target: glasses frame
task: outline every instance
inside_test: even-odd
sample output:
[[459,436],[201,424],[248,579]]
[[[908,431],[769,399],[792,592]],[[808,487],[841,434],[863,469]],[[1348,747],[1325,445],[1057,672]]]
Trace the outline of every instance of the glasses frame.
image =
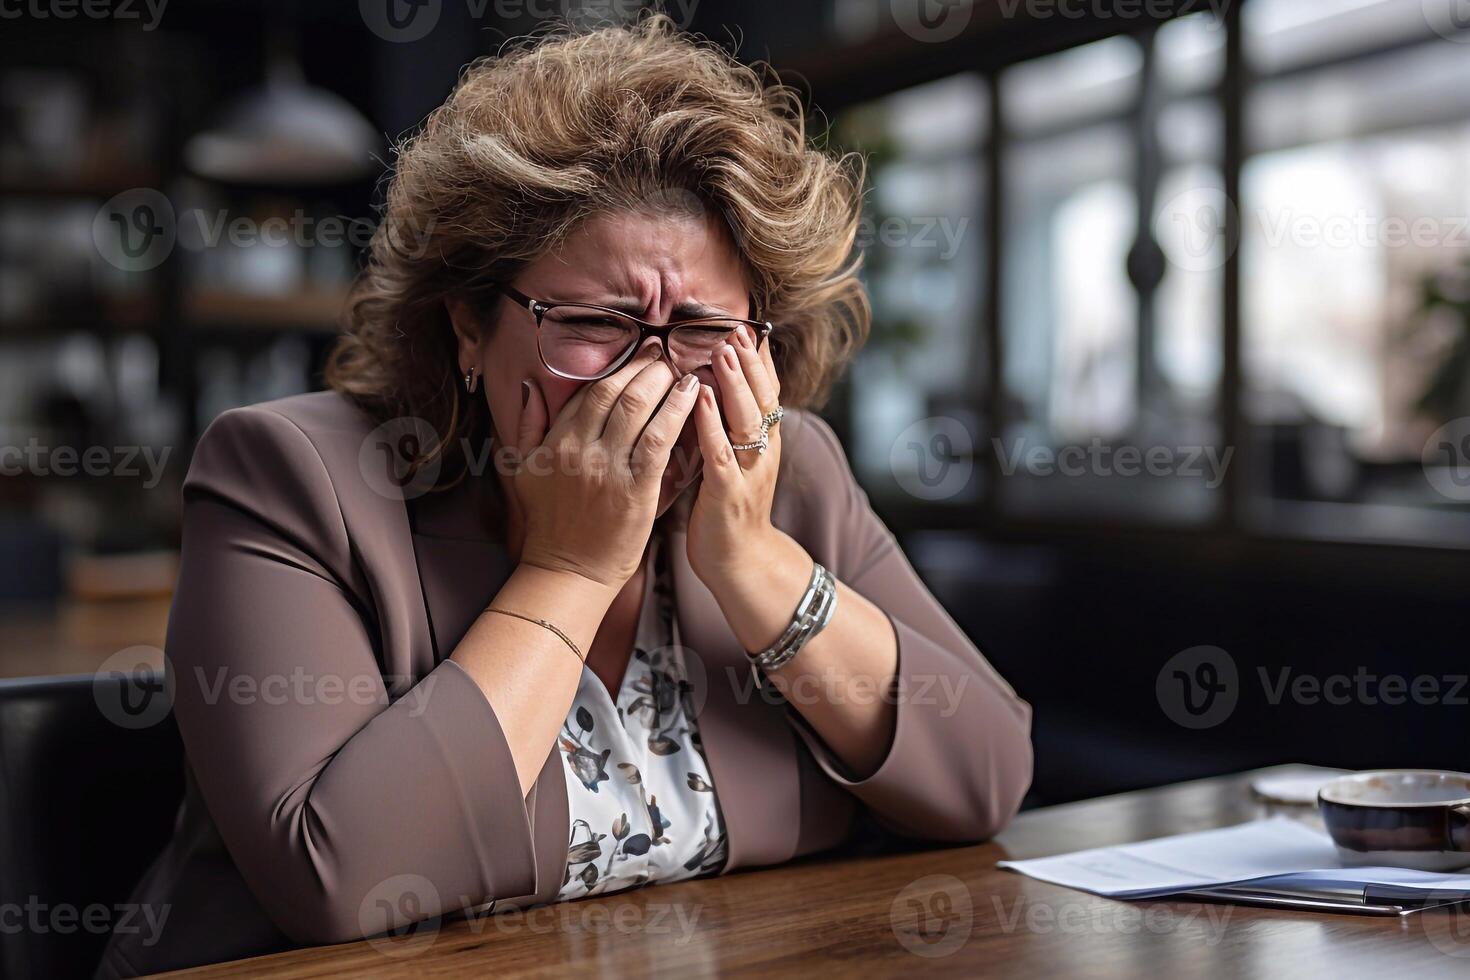
[[[671,333],[680,327],[713,322],[730,322],[733,330],[741,324],[754,328],[756,351],[775,328],[771,321],[722,316],[702,317],[661,325],[649,323],[623,311],[588,303],[564,301],[546,301],[534,299],[509,286],[499,285],[491,288],[531,313],[535,321],[538,355],[544,367],[556,376],[576,381],[596,381],[615,373],[639,350],[650,335],[658,337],[661,342],[661,355],[673,366],[669,342]],[[574,307],[604,312],[635,322],[641,331],[638,339],[603,372],[592,377],[585,377],[558,370],[548,363],[541,347],[541,328],[544,316],[558,307]]]

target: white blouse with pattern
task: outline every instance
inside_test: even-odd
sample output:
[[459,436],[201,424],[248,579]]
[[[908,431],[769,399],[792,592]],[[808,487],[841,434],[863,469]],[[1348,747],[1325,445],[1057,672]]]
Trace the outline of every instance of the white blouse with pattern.
[[614,701],[601,679],[586,665],[558,742],[564,758],[571,831],[564,882],[557,901],[613,892],[649,883],[668,882],[721,873],[726,859],[726,833],[696,723],[697,715],[676,620],[666,538],[660,532],[651,538],[643,598],[633,651]]

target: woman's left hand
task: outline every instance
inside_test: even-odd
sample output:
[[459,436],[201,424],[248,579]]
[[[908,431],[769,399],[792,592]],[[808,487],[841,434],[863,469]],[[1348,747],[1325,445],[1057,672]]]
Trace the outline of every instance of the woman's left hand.
[[771,525],[771,510],[781,453],[780,423],[770,428],[767,451],[733,450],[732,444],[759,441],[761,418],[779,404],[779,382],[767,341],[758,352],[745,327],[736,331],[736,342],[715,354],[712,366],[723,399],[724,420],[711,387],[703,384],[693,415],[704,462],[702,480],[691,514],[687,539],[689,563],[701,580],[718,597],[726,586],[755,580],[779,550],[771,547],[782,535]]

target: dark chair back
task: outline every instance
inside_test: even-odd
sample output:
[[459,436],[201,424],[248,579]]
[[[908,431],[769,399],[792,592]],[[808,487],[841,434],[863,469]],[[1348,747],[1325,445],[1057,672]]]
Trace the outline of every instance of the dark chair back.
[[170,836],[183,791],[183,751],[161,678],[157,673],[106,673],[85,676],[0,680],[0,979],[90,977],[136,882]]

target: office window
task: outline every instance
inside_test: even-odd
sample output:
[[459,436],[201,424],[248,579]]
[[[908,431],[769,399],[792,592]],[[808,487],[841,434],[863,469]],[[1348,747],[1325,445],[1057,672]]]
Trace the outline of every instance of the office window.
[[983,434],[979,419],[985,363],[981,319],[984,296],[984,170],[981,153],[988,132],[988,93],[984,80],[968,73],[902,92],[846,111],[836,124],[835,135],[842,147],[866,153],[869,163],[869,192],[860,240],[874,315],[872,338],[851,371],[849,407],[853,428],[849,445],[858,474],[872,494],[953,504],[977,501],[980,475],[971,454]]
[[1278,0],[1256,0],[1245,9],[1248,60],[1286,74],[1261,78],[1247,102],[1251,155],[1241,173],[1244,218],[1242,239],[1244,400],[1253,461],[1248,514],[1267,529],[1332,538],[1437,542],[1465,527],[1464,501],[1438,491],[1423,466],[1435,432],[1470,413],[1454,353],[1470,329],[1462,308],[1425,301],[1453,285],[1470,263],[1470,49],[1435,35],[1418,2],[1281,4]]
[[[1146,66],[1148,38],[1116,37],[1012,67],[1000,76],[1006,129],[1002,326],[1007,415],[994,451],[1000,455],[998,497],[1003,515],[1068,522],[1096,517],[1154,523],[1195,523],[1209,518],[1217,508],[1221,480],[1197,462],[1220,437],[1215,417],[1220,373],[1220,284],[1224,259],[1194,225],[1219,194],[1220,111],[1210,97],[1223,72],[1223,38],[1214,20],[1202,14],[1165,25],[1153,41],[1154,63]],[[1151,146],[1141,146],[1138,126],[1152,124]],[[1147,236],[1139,234],[1142,210],[1148,210]],[[1152,196],[1151,208],[1140,207],[1144,190]],[[1161,254],[1148,262],[1152,242]]]
[[[874,215],[946,213],[980,220],[991,206],[998,217],[949,253],[883,245],[870,251],[877,340],[853,373],[851,442],[862,476],[877,492],[953,504],[990,503],[998,520],[1229,527],[1280,536],[1437,544],[1470,538],[1470,491],[1453,483],[1470,459],[1470,240],[1470,30],[1420,0],[1252,0],[1230,11],[1241,32],[1241,64],[1228,64],[1227,20],[1199,13],[971,76],[924,85],[851,110],[842,119],[853,145],[879,149],[873,174]],[[918,493],[909,485],[944,453],[975,472],[964,492]],[[1236,78],[1241,92],[1237,153],[1227,153],[1227,93]],[[999,199],[988,201],[989,161],[998,163]],[[1239,306],[1225,292],[1230,270],[1238,272]],[[858,27],[868,4],[844,5]],[[986,118],[991,84],[1000,119]],[[999,338],[998,367],[984,340]]]

